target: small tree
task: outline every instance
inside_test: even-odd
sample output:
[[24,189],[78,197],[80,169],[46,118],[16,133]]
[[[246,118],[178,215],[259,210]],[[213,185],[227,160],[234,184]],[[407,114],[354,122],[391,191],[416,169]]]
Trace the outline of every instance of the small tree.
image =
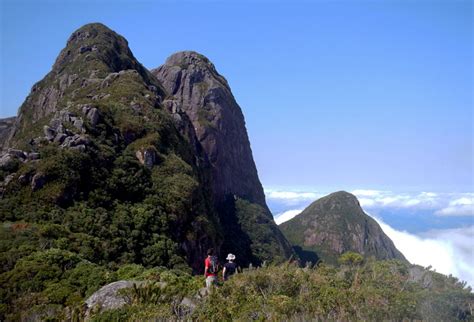
[[343,254],[339,257],[338,261],[340,264],[347,265],[352,266],[350,267],[356,266],[362,263],[363,259],[363,256],[360,254],[355,252],[351,252],[351,251]]

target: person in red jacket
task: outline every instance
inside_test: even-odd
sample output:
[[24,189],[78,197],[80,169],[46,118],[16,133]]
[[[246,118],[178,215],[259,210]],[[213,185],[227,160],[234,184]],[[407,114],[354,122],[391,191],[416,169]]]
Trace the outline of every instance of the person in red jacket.
[[206,278],[206,288],[209,290],[211,287],[211,285],[215,285],[217,284],[218,264],[217,258],[214,254],[214,249],[210,248],[207,252],[207,257],[204,262],[205,266],[205,270],[204,274]]

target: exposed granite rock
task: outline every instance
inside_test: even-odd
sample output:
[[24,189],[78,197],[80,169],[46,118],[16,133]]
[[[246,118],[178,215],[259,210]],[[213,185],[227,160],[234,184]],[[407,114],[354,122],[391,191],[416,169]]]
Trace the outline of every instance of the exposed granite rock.
[[345,252],[352,251],[357,252],[365,256],[373,256],[378,259],[398,259],[406,261],[402,253],[398,251],[391,240],[382,230],[376,221],[364,213],[356,197],[349,193],[341,191],[329,195],[314,202],[301,213],[291,220],[281,224],[280,228],[291,243],[296,246],[305,259],[310,260],[308,253],[312,252],[321,259],[333,264],[337,263],[337,258]]
[[51,141],[54,140],[54,139],[56,135],[56,131],[49,126],[45,125],[43,129],[44,135],[46,139]]
[[36,191],[40,189],[45,185],[46,181],[46,177],[44,174],[40,173],[36,173],[33,177],[31,181],[31,187],[32,191]]
[[[213,64],[204,56],[192,51],[175,53],[167,59],[164,65],[152,71],[171,96],[161,103],[172,115],[176,126],[190,141],[197,140],[198,146],[204,150],[205,157],[202,161],[204,168],[208,164],[211,170],[211,183],[215,207],[220,216],[226,238],[220,251],[239,251],[241,261],[246,265],[251,262],[257,263],[265,258],[254,258],[250,249],[255,245],[264,241],[273,248],[272,257],[288,258],[292,253],[291,247],[274,223],[273,218],[266,204],[263,190],[253,158],[242,112],[234,98],[227,82],[216,70]],[[247,225],[248,220],[256,221],[267,228],[266,232],[256,232],[258,225]],[[245,200],[238,205],[246,205],[244,210],[237,205],[236,200]],[[239,240],[239,246],[231,241],[235,239]],[[193,128],[185,128],[190,121]],[[244,202],[250,202],[249,206]]]
[[148,147],[150,148],[141,149],[136,152],[136,156],[140,163],[151,169],[153,166],[157,164],[159,160],[157,152],[155,148],[151,147],[152,148]]
[[8,150],[1,153],[0,156],[0,169],[6,170],[10,171],[11,170],[15,167],[15,165],[26,161],[28,158],[29,154],[23,151],[9,148]]
[[[84,26],[72,34],[64,48],[56,60],[51,71],[40,81],[33,86],[29,95],[21,107],[10,134],[3,145],[16,147],[23,144],[22,139],[28,134],[31,139],[40,135],[41,129],[31,126],[39,122],[46,123],[59,112],[66,109],[69,101],[80,97],[98,100],[111,95],[106,93],[96,93],[103,86],[108,86],[114,77],[121,77],[128,74],[135,74],[146,83],[156,88],[156,93],[163,97],[163,91],[159,84],[150,73],[135,58],[129,48],[126,39],[101,24],[93,23]],[[70,120],[78,129],[82,131],[83,120]],[[97,114],[91,114],[91,123],[97,122]],[[93,62],[95,69],[86,68]]]
[[89,104],[87,104],[82,107],[82,111],[85,116],[89,121],[92,126],[96,126],[98,123],[100,119],[100,114],[97,108]]
[[123,289],[130,288],[143,284],[145,282],[139,281],[129,281],[123,280],[108,284],[104,286],[100,289],[91,295],[85,302],[86,306],[87,306],[85,315],[87,320],[90,316],[92,311],[98,312],[102,312],[107,310],[116,309],[121,307],[129,303],[129,299],[125,295],[120,295],[118,291]]
[[16,117],[10,117],[8,118],[0,119],[0,151],[4,149],[6,147],[5,144],[10,135],[10,133],[12,130],[15,123]]
[[[218,74],[213,64],[205,57],[195,52],[186,51],[177,53],[169,57],[164,65],[152,71],[168,92],[174,96],[174,100],[163,101],[163,105],[172,113],[179,115],[180,111],[184,111],[191,121],[198,139],[204,149],[213,169],[213,190],[216,199],[222,201],[228,195],[235,195],[260,205],[266,208],[265,198],[253,158],[242,112],[235,100],[225,78]],[[179,124],[180,119],[176,116],[176,120]]]

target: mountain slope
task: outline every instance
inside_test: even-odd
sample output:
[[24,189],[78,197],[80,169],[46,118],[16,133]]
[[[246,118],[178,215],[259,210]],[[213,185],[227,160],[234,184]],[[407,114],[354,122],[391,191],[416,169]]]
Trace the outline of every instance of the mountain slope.
[[[101,24],[90,24],[84,26],[73,33],[68,40],[66,45],[57,58],[50,72],[40,81],[33,86],[30,94],[20,108],[9,146],[26,148],[24,140],[28,137],[42,134],[42,128],[55,112],[66,109],[79,103],[92,103],[103,104],[112,103],[121,96],[122,103],[132,103],[132,90],[136,91],[135,97],[146,95],[145,91],[149,92],[150,98],[147,103],[153,105],[155,99],[164,97],[164,92],[156,80],[135,58],[129,48],[126,39]],[[121,86],[115,86],[114,91],[124,90],[124,93],[113,93],[109,88],[120,76],[128,79],[122,82]],[[128,89],[124,88],[123,83],[127,83]],[[122,75],[114,74],[122,71]]]
[[277,227],[266,204],[263,190],[253,158],[242,112],[234,98],[227,82],[217,71],[214,65],[203,55],[191,51],[177,52],[169,57],[163,65],[151,71],[163,85],[170,97],[163,103],[171,113],[184,112],[192,123],[196,135],[210,164],[214,202],[222,224],[225,238],[221,251],[237,253],[245,263],[276,259],[276,256],[282,259],[291,255],[291,248]]
[[[0,157],[0,220],[5,221],[18,221],[64,225],[71,234],[85,234],[80,237],[90,239],[87,253],[79,243],[63,245],[66,249],[80,253],[93,262],[117,265],[133,262],[151,266],[161,265],[171,267],[189,264],[195,272],[202,270],[202,262],[207,248],[213,246],[223,254],[231,251],[238,254],[241,265],[269,260],[282,261],[291,254],[291,247],[275,224],[266,204],[253,160],[242,114],[222,77],[217,74],[208,60],[197,54],[183,53],[182,59],[194,61],[196,54],[201,60],[188,64],[189,71],[182,70],[183,77],[194,78],[201,74],[212,73],[201,80],[200,85],[216,95],[206,98],[214,108],[207,113],[223,121],[218,132],[203,135],[213,127],[199,127],[191,111],[201,112],[201,103],[183,92],[170,95],[157,78],[140,64],[132,54],[125,39],[102,24],[84,25],[73,33],[48,74],[34,86],[20,109],[5,144],[8,148]],[[195,71],[192,66],[201,64],[205,60],[208,67]],[[223,96],[230,104],[220,103]],[[218,142],[218,151],[211,143]]]
[[134,262],[152,266],[161,265],[170,267],[189,264],[197,271],[201,269],[201,262],[206,248],[218,244],[221,237],[217,218],[210,202],[211,197],[204,184],[208,181],[208,172],[198,166],[199,160],[204,158],[178,130],[172,117],[161,103],[166,94],[154,76],[135,59],[123,37],[101,24],[88,24],[74,32],[57,59],[50,73],[33,87],[32,91],[21,107],[8,143],[9,150],[0,159],[1,188],[3,196],[0,200],[1,220],[62,225],[75,241],[61,245],[66,249],[80,254],[90,261],[112,265]]
[[403,254],[398,251],[391,240],[385,234],[376,221],[364,213],[356,197],[348,192],[340,191],[317,200],[307,207],[303,212],[292,219],[281,224],[280,228],[289,241],[293,244],[300,253],[301,257],[313,261],[318,258],[330,263],[337,263],[337,258],[345,252],[351,251],[359,253],[365,256],[373,256],[377,259],[399,259],[405,261]]

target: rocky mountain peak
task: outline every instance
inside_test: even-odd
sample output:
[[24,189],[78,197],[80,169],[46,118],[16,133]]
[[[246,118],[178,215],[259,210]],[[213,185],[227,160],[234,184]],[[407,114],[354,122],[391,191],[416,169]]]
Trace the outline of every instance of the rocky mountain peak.
[[40,81],[33,86],[30,94],[20,108],[15,124],[6,145],[11,147],[28,148],[24,142],[40,136],[45,125],[51,126],[54,118],[58,118],[61,111],[66,113],[78,114],[83,110],[84,104],[88,105],[90,110],[103,102],[119,99],[121,104],[133,106],[143,106],[139,101],[145,96],[154,105],[158,106],[166,94],[160,85],[147,69],[138,62],[129,48],[126,39],[104,25],[99,23],[92,23],[84,26],[72,33],[65,47],[60,53],[55,62],[51,71]]
[[[208,162],[211,175],[210,187],[212,192],[214,205],[219,215],[226,238],[221,249],[224,252],[238,252],[244,261],[251,262],[252,254],[258,254],[260,258],[269,258],[269,254],[278,254],[283,258],[291,256],[291,247],[278,229],[268,208],[252,154],[243,114],[233,95],[225,78],[219,74],[208,58],[196,52],[185,51],[174,54],[166,60],[165,64],[152,71],[170,95],[163,103],[164,107],[179,119],[183,113],[192,124],[194,134]],[[257,247],[263,244],[272,245],[269,247]]]
[[319,199],[312,203],[300,214],[291,220],[280,225],[281,230],[290,242],[299,249],[300,253],[308,255],[311,251],[315,258],[319,258],[331,263],[336,263],[339,256],[348,251],[354,251],[366,256],[373,256],[378,259],[398,259],[405,260],[404,256],[398,251],[391,240],[382,230],[376,221],[364,212],[355,196],[344,191],[339,191]]
[[62,50],[53,67],[53,71],[57,73],[72,72],[88,76],[90,72],[95,72],[95,77],[105,77],[107,73],[131,69],[138,70],[142,75],[146,74],[145,70],[141,64],[136,60],[128,46],[127,40],[104,25],[99,23],[92,23],[84,26],[73,32],[67,42],[66,47]]
[[191,51],[182,51],[174,54],[167,59],[164,65],[151,71],[157,77],[169,94],[173,96],[168,104],[170,111],[180,110],[186,113],[193,125],[198,139],[204,150],[211,164],[213,171],[213,188],[218,202],[224,200],[228,196],[234,195],[258,204],[267,208],[263,191],[252,155],[250,144],[246,130],[244,117],[240,108],[234,98],[225,78],[219,74],[209,59],[198,53]]
[[338,191],[331,194],[319,200],[318,205],[329,210],[340,209],[338,210],[347,209],[351,209],[356,211],[361,210],[359,201],[357,199],[354,195],[345,191]]

